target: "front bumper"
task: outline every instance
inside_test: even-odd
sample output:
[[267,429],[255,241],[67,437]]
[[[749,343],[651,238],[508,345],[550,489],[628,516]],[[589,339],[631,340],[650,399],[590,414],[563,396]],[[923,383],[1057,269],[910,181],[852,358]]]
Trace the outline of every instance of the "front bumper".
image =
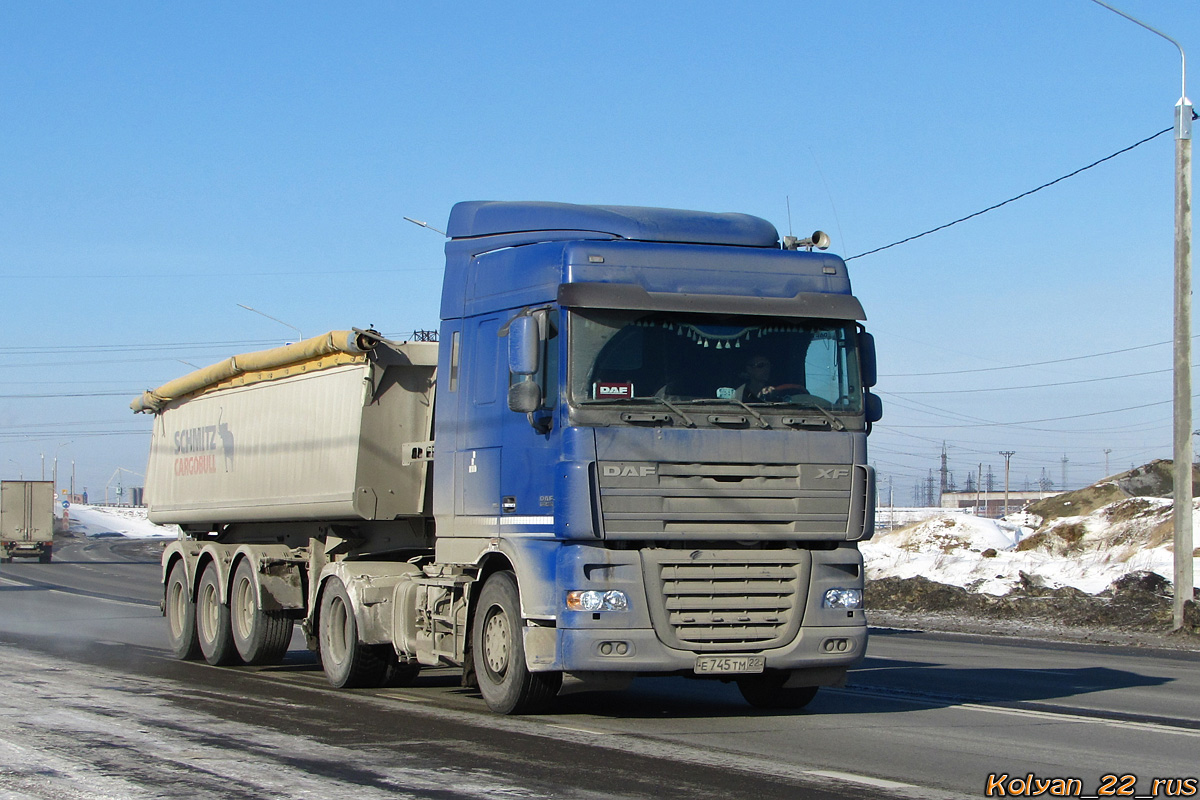
[[[567,629],[529,628],[525,639],[528,667],[535,671],[561,670],[568,672],[627,672],[645,674],[694,672],[698,656],[712,654],[669,647],[661,642],[653,629],[611,628]],[[747,650],[734,653],[722,652],[718,655],[764,655],[766,670],[800,670],[849,667],[866,656],[867,630],[863,613],[858,610],[855,614],[862,623],[838,627],[802,627],[795,638],[784,646],[765,650]],[[548,652],[552,642],[554,653]]]

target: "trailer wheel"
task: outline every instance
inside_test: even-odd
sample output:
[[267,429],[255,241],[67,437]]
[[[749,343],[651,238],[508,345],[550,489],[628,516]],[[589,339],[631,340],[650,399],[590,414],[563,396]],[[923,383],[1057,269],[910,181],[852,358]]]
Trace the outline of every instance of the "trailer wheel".
[[51,563],[52,559],[52,551],[49,549],[47,549],[40,553],[39,554],[39,563]]
[[749,675],[737,679],[737,685],[744,699],[753,707],[763,709],[801,709],[813,700],[819,688],[815,686],[807,687],[784,688],[783,685],[791,675],[786,671],[774,671],[755,675]]
[[196,611],[196,627],[201,651],[209,664],[216,666],[234,665],[238,660],[238,654],[233,641],[229,608],[221,599],[216,565],[210,562],[203,572],[195,603]]
[[394,658],[391,646],[367,645],[359,640],[354,610],[345,587],[339,578],[333,577],[326,582],[322,597],[319,622],[319,643],[322,666],[331,685],[337,688],[361,688],[382,686],[388,678],[389,658]]
[[490,710],[503,714],[537,713],[548,708],[561,685],[561,672],[532,672],[527,669],[524,651],[518,586],[513,573],[505,571],[493,574],[484,584],[475,613],[472,635],[477,679],[481,693]]
[[261,607],[254,577],[254,565],[250,559],[243,559],[234,574],[230,605],[232,636],[237,651],[243,662],[249,665],[263,665],[279,663],[287,651],[292,635],[294,620],[281,611],[265,611]]
[[177,658],[184,660],[196,660],[202,656],[196,628],[196,616],[195,605],[192,599],[183,562],[179,560],[171,569],[166,583],[164,611],[167,622],[169,646]]

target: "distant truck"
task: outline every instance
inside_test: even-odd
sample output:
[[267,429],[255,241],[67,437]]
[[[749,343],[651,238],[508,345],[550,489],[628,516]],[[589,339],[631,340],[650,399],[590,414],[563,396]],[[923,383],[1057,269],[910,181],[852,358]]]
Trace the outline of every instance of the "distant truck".
[[48,563],[52,561],[54,522],[53,505],[55,500],[53,483],[49,481],[0,481],[0,562],[11,563],[14,557],[37,557],[41,563]]
[[150,520],[181,525],[182,535],[163,552],[164,613],[174,654],[216,665],[273,663],[283,658],[297,620],[334,687],[401,685],[427,666],[457,665],[494,712],[519,713],[543,710],[560,692],[624,686],[634,675],[679,675],[735,682],[749,703],[763,707],[803,707],[822,685],[836,685],[866,652],[862,559],[857,546],[873,532],[875,476],[867,461],[867,433],[883,411],[875,394],[875,350],[841,258],[813,251],[827,240],[782,240],[766,220],[739,214],[543,203],[472,202],[455,205],[448,224],[439,342],[390,342],[372,330],[339,331],[271,351],[240,355],[142,394],[131,407],[155,414],[146,489]]

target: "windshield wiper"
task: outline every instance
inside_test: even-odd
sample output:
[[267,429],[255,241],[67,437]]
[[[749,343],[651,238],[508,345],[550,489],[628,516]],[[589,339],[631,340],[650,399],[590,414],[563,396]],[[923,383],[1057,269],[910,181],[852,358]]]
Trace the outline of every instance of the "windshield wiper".
[[726,404],[735,404],[744,409],[756,419],[760,427],[764,429],[770,428],[769,423],[756,411],[740,399],[734,398],[702,398],[688,401],[687,402],[694,405],[711,403]]
[[810,403],[804,404],[792,402],[772,402],[770,406],[778,406],[793,405],[808,409],[813,409],[817,411],[829,420],[832,428],[837,431],[843,431],[846,429],[844,423],[823,407],[815,403]]
[[680,416],[684,420],[687,427],[692,428],[697,427],[694,421],[681,409],[678,406],[662,397],[650,396],[652,397],[642,397],[632,398],[635,400],[648,400],[659,403],[663,405]]
[[601,402],[606,405],[623,405],[649,402],[663,405],[683,419],[686,427],[693,428],[697,427],[695,422],[681,409],[675,404],[661,397],[653,396],[634,396],[636,397],[606,398]]

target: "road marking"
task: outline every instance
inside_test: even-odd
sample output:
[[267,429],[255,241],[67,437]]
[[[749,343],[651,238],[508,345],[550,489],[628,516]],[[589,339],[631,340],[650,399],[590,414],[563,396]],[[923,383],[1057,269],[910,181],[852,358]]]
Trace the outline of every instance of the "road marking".
[[578,727],[569,726],[558,724],[550,724],[545,727],[560,729],[573,732],[602,736],[612,735],[615,732],[609,731],[600,731]]
[[803,774],[869,786],[875,788],[890,790],[913,790],[923,788],[912,784],[881,779],[850,773],[828,770],[806,770]]
[[1095,724],[1144,732],[1154,732],[1200,738],[1200,730],[1182,727],[1159,722],[1115,719],[1056,710],[1015,707],[964,701],[958,698],[895,692],[865,687],[846,687],[842,688],[829,688],[825,691],[876,697],[934,707],[950,707],[982,712],[1026,717],[1055,722]]
[[1052,711],[1001,707],[972,703],[961,703],[958,707],[979,711],[1017,716],[1025,716],[1040,719],[1076,723],[1098,724],[1113,727],[1149,732],[1149,731],[1200,738],[1200,731],[1196,730],[1171,726],[1158,723],[1127,720],[1117,720]]
[[410,694],[405,692],[394,690],[383,689],[375,692],[377,695],[391,699],[409,702],[422,703],[426,703],[431,702],[431,698],[427,698]]

